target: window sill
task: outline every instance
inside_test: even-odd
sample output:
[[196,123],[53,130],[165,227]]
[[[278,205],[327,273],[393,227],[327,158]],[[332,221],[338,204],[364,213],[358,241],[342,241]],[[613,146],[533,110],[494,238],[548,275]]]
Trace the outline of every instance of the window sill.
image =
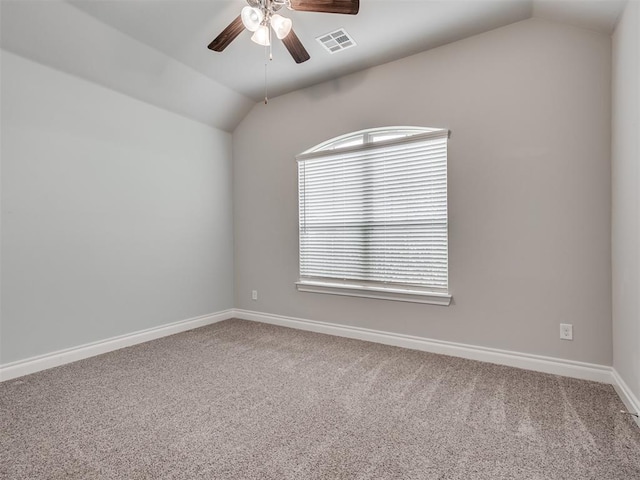
[[446,306],[450,305],[452,298],[450,294],[446,293],[418,291],[398,288],[391,288],[371,287],[359,285],[350,285],[303,281],[300,281],[295,283],[298,291],[305,292],[359,297],[398,301]]

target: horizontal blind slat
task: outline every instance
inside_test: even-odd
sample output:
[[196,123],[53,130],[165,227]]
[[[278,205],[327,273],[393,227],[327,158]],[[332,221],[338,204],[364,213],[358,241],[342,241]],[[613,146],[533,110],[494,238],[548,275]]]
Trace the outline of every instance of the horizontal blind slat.
[[448,280],[447,213],[447,138],[429,138],[419,141],[398,142],[374,148],[368,147],[357,150],[319,152],[299,161],[300,278],[314,278],[365,281],[446,289]]

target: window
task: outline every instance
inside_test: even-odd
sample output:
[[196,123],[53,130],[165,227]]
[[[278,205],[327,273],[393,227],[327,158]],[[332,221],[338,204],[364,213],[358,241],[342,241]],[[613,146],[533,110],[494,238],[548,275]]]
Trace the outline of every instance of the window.
[[409,127],[388,127],[357,132],[329,140],[297,156],[298,168],[300,277],[296,287],[301,291],[360,296],[448,305],[451,299],[448,290],[447,175],[447,130]]

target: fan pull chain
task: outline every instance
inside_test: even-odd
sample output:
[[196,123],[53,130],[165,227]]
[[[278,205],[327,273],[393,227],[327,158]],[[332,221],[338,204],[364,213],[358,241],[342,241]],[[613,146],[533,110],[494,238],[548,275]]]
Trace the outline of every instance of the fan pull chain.
[[269,42],[268,46],[265,46],[265,71],[264,69],[265,75],[265,96],[264,101],[265,105],[268,104],[268,92],[267,88],[268,82],[267,83],[268,78],[267,77],[268,63],[273,60],[271,41],[271,30],[269,30]]
[[265,53],[264,74],[264,84],[265,82],[264,89],[264,95],[265,93],[264,101],[265,105],[268,104],[268,89],[267,91],[268,79],[267,74],[268,68],[268,64],[266,56],[267,56],[267,48],[265,45]]
[[265,63],[265,94],[264,101],[265,105],[268,104],[268,100],[267,83],[267,63]]

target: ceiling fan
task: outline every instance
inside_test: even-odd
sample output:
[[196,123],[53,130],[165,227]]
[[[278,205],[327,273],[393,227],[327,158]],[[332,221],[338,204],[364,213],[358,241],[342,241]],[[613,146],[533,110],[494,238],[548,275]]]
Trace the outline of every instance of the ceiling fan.
[[251,38],[257,44],[265,46],[271,45],[271,29],[284,44],[296,63],[303,63],[311,57],[293,30],[291,19],[284,17],[277,13],[283,6],[291,10],[300,11],[356,15],[359,10],[359,0],[247,0],[248,5],[243,8],[241,14],[226,27],[207,47],[214,51],[221,52],[241,33],[246,29],[254,33]]

